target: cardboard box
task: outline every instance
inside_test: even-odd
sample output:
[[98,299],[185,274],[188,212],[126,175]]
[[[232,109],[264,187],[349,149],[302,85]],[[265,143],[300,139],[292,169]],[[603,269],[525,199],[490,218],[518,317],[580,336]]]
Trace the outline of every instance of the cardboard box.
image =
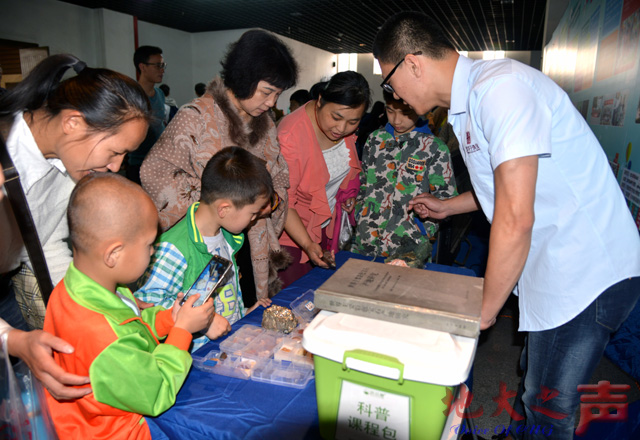
[[320,309],[366,317],[470,337],[477,337],[480,331],[480,316],[482,299],[483,279],[479,278],[396,266],[355,259],[350,259],[330,278],[316,290],[314,304]]

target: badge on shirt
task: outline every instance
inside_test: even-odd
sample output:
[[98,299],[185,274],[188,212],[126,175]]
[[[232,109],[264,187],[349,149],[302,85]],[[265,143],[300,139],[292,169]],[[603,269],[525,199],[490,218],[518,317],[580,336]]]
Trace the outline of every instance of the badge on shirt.
[[418,171],[423,171],[425,167],[426,163],[426,159],[424,160],[420,160],[413,158],[409,158],[407,162],[406,167],[411,170]]

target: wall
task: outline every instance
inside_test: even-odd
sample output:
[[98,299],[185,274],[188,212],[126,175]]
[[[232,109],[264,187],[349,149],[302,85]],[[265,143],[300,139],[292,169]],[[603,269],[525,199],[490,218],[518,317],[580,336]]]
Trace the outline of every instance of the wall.
[[[162,82],[170,86],[171,90],[170,96],[174,98],[179,106],[192,100],[195,96],[193,86],[193,61],[191,48],[192,40],[190,33],[140,21],[138,21],[138,27],[139,45],[150,45],[160,47],[163,51],[163,57],[167,65]],[[133,51],[125,55],[129,60],[129,64],[133,67],[132,57]]]
[[[52,0],[22,0],[3,3],[0,19],[0,38],[30,42],[49,46],[51,54],[67,52],[76,55],[92,66],[108,67],[135,78],[135,71],[132,61],[134,46],[133,17],[128,15],[104,9],[90,9]],[[139,45],[155,45],[161,47],[168,66],[165,72],[164,82],[171,87],[171,96],[181,105],[195,98],[194,85],[198,82],[208,82],[219,73],[221,61],[229,44],[237,40],[247,29],[212,32],[188,33],[140,21],[138,25]],[[330,78],[337,55],[282,36],[278,36],[289,46],[300,67],[299,81],[295,87],[284,92],[277,103],[277,107],[288,112],[289,96],[299,88],[309,89],[316,82]],[[382,99],[381,76],[373,74],[373,54],[358,54],[358,70],[369,82],[372,94],[372,102]],[[535,54],[508,51],[507,55],[537,67]]]
[[[541,71],[542,57],[542,51],[505,51],[505,58],[513,59],[528,65]],[[468,52],[467,57],[473,59],[483,59],[483,51],[474,51],[472,52]]]
[[95,64],[98,66],[104,66],[135,78],[135,69],[133,65],[132,57],[134,46],[133,21],[133,17],[125,14],[104,9],[96,9],[96,14],[97,26],[101,27],[100,38],[99,44],[102,46],[102,59]]
[[[50,54],[70,53],[85,61],[90,66],[105,67],[121,72],[135,78],[135,71],[132,61],[134,48],[133,17],[128,15],[104,9],[90,9],[53,0],[23,0],[3,3],[0,18],[0,38],[34,43],[50,47]],[[229,44],[237,40],[247,29],[213,32],[189,33],[139,21],[138,26],[139,44],[160,46],[168,66],[163,81],[171,87],[171,96],[181,105],[195,98],[194,85],[198,82],[208,82],[219,73],[221,61]],[[299,84],[281,95],[277,107],[288,111],[290,94],[299,88],[309,89],[314,83],[331,76],[332,63],[336,60],[336,55],[285,37],[279,36],[291,49],[300,66]]]
[[[640,2],[636,0],[595,0],[588,2],[572,0],[567,8],[545,51],[543,71],[552,78],[567,92],[576,107],[586,119],[607,155],[616,176],[622,184],[636,222],[640,226],[640,121],[640,74],[637,70],[640,46]],[[637,178],[634,190],[626,185],[629,176]]]
[[97,65],[98,60],[103,58],[101,48],[96,48],[95,42],[102,39],[97,33],[101,30],[99,26],[95,26],[96,11],[52,0],[23,0],[19,1],[3,1],[0,17],[0,38],[39,44],[41,46],[49,46],[50,54],[69,53],[76,55],[92,66]]
[[[197,33],[192,34],[192,58],[194,85],[198,82],[208,83],[213,77],[218,75],[221,69],[220,62],[226,53],[228,45],[238,40],[247,29]],[[279,35],[277,35],[290,49],[300,68],[298,84],[292,88],[283,92],[277,103],[278,108],[288,113],[289,103],[289,97],[295,90],[303,88],[308,90],[315,83],[331,76],[332,63],[337,59],[334,54]]]
[[371,92],[371,100],[372,104],[378,101],[384,101],[382,90],[380,86],[383,80],[382,76],[379,74],[374,74],[373,70],[375,59],[371,53],[364,54],[358,54],[357,63],[357,71],[365,77],[369,85]]

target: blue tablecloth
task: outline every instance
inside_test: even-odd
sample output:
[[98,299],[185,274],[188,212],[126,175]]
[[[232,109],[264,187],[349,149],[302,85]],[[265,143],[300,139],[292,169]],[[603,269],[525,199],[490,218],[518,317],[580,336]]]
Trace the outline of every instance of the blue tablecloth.
[[[147,419],[153,439],[188,439],[192,440],[239,439],[320,439],[315,388],[313,379],[303,390],[216,375],[192,368],[177,398],[175,405],[159,417]],[[278,294],[272,299],[275,304],[288,307],[290,303],[309,289],[316,289],[333,274],[333,270],[316,268]],[[232,332],[246,324],[261,325],[264,307],[259,308],[233,325]],[[474,276],[474,272],[469,269],[427,264],[425,269]],[[368,259],[358,255],[341,251],[336,257],[338,268],[349,258]],[[219,346],[221,339],[204,345],[196,354],[203,355]]]

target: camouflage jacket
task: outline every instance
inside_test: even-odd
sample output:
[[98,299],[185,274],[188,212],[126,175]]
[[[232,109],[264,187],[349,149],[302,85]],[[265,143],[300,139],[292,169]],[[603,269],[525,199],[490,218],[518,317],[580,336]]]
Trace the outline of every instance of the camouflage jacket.
[[424,260],[428,258],[431,248],[430,239],[438,231],[438,224],[432,221],[420,221],[413,212],[407,212],[408,202],[416,195],[427,192],[439,198],[449,198],[457,194],[449,150],[444,143],[432,135],[425,123],[412,131],[395,137],[392,125],[388,124],[385,128],[377,130],[370,135],[365,146],[362,161],[361,186],[356,205],[357,224],[352,251],[371,256],[401,257],[412,253]]

